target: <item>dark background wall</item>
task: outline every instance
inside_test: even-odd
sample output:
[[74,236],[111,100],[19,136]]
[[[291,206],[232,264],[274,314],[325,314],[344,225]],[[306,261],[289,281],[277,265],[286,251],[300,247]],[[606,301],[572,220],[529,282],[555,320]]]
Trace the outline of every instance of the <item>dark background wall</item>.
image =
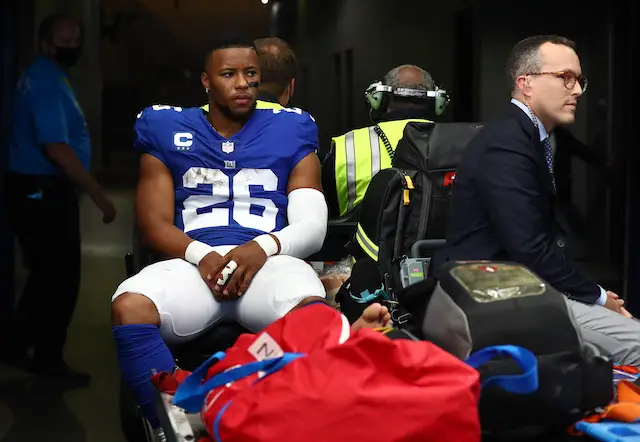
[[[199,79],[202,54],[209,40],[222,33],[241,30],[251,38],[274,34],[291,41],[302,64],[294,103],[310,111],[318,121],[323,149],[328,148],[330,137],[369,123],[363,96],[365,88],[391,68],[404,63],[416,64],[430,71],[437,84],[451,92],[453,102],[442,120],[485,121],[497,113],[509,98],[503,74],[504,63],[511,45],[530,34],[558,33],[576,40],[584,71],[589,76],[589,89],[579,104],[578,121],[571,129],[577,138],[616,161],[619,186],[578,159],[573,164],[573,201],[589,227],[586,235],[579,239],[578,258],[591,265],[591,271],[621,282],[624,257],[629,263],[636,262],[636,205],[632,200],[636,192],[637,146],[634,127],[637,110],[632,106],[635,80],[631,62],[638,45],[633,17],[638,17],[638,3],[629,0],[594,6],[578,0],[557,1],[539,0],[533,5],[505,0],[453,0],[437,2],[398,0],[281,0],[262,5],[259,0],[214,1],[210,0],[26,0],[15,3],[20,10],[8,26],[2,26],[5,47],[8,28],[17,29],[9,38],[13,54],[3,66],[5,73],[23,67],[34,53],[33,29],[45,13],[61,10],[74,12],[85,20],[90,36],[87,56],[75,72],[80,101],[89,115],[96,155],[95,172],[136,167],[129,156],[134,115],[143,107],[155,103],[197,105],[204,100]],[[11,80],[3,73],[3,98]]]
[[[304,65],[300,103],[316,117],[319,124],[322,147],[328,147],[330,138],[351,128],[367,125],[368,121],[363,94],[366,86],[396,65],[407,63],[417,64],[431,72],[436,82],[451,92],[454,101],[442,120],[486,121],[502,109],[509,98],[504,72],[505,61],[510,49],[518,40],[533,34],[550,33],[565,35],[576,41],[584,72],[590,79],[589,89],[580,103],[576,124],[570,128],[576,137],[594,149],[610,156],[615,153],[620,164],[619,144],[614,145],[612,130],[613,111],[612,96],[615,84],[612,80],[621,68],[613,60],[614,6],[588,6],[579,0],[568,0],[564,2],[538,1],[534,7],[523,7],[522,3],[503,0],[428,2],[369,0],[302,0],[286,4],[296,10],[297,22],[294,41]],[[611,274],[609,261],[619,268],[623,256],[620,226],[622,202],[619,189],[608,186],[601,172],[575,158],[572,165],[573,181],[573,201],[580,215],[588,221],[586,236],[574,239],[577,258],[595,263],[598,273]],[[577,19],[579,13],[585,18]]]

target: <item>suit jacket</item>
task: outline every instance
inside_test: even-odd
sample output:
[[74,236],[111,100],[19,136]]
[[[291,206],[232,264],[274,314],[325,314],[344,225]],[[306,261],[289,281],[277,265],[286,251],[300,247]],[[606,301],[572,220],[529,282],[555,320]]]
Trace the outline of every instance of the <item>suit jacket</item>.
[[580,273],[568,260],[566,238],[554,215],[555,194],[545,158],[539,132],[529,117],[517,106],[510,103],[504,114],[488,125],[472,140],[457,171],[452,196],[447,237],[447,255],[449,260],[501,260],[521,263],[533,271],[553,287],[571,298],[588,303],[594,303],[601,294],[599,286]]

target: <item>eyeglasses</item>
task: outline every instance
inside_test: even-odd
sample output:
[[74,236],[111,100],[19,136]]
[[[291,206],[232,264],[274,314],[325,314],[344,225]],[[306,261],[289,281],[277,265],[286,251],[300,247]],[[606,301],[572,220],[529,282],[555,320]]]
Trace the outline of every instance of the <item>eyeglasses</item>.
[[581,87],[583,92],[585,92],[587,88],[588,84],[587,78],[581,75],[578,75],[571,71],[560,71],[556,72],[532,72],[525,75],[551,75],[564,80],[564,84],[566,88],[571,90],[575,87],[576,81]]

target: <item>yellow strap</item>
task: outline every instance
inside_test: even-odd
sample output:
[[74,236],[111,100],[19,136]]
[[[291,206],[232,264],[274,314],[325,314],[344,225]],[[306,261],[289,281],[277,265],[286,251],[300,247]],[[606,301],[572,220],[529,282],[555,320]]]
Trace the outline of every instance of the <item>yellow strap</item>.
[[373,329],[373,330],[385,335],[393,331],[395,329],[392,327],[380,327],[382,328],[377,328]]
[[403,192],[403,204],[404,206],[408,206],[410,203],[410,190],[406,189],[404,189]]
[[412,190],[415,188],[412,181],[411,177],[407,175],[404,176],[404,177],[406,181],[408,189]]

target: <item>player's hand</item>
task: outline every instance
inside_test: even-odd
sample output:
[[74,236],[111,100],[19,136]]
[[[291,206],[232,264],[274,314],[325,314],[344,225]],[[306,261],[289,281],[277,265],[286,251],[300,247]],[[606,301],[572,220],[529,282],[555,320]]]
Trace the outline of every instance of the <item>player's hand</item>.
[[103,214],[103,223],[108,224],[115,220],[116,215],[116,211],[115,207],[109,198],[105,196],[96,200],[96,204]]
[[[225,265],[233,260],[237,266],[230,276],[225,275],[223,278],[222,271],[215,275],[216,282],[220,277],[222,283],[214,287],[214,292],[221,292],[222,297],[226,299],[232,299],[243,295],[246,291],[255,274],[266,262],[267,256],[263,249],[255,241],[251,241],[235,248],[225,255]],[[224,278],[228,278],[224,284]]]
[[214,289],[216,285],[216,279],[214,279],[214,275],[218,274],[224,267],[227,262],[226,258],[216,252],[212,251],[201,260],[199,264],[199,271],[203,279],[211,289],[216,299],[220,301],[225,300],[219,296]]

